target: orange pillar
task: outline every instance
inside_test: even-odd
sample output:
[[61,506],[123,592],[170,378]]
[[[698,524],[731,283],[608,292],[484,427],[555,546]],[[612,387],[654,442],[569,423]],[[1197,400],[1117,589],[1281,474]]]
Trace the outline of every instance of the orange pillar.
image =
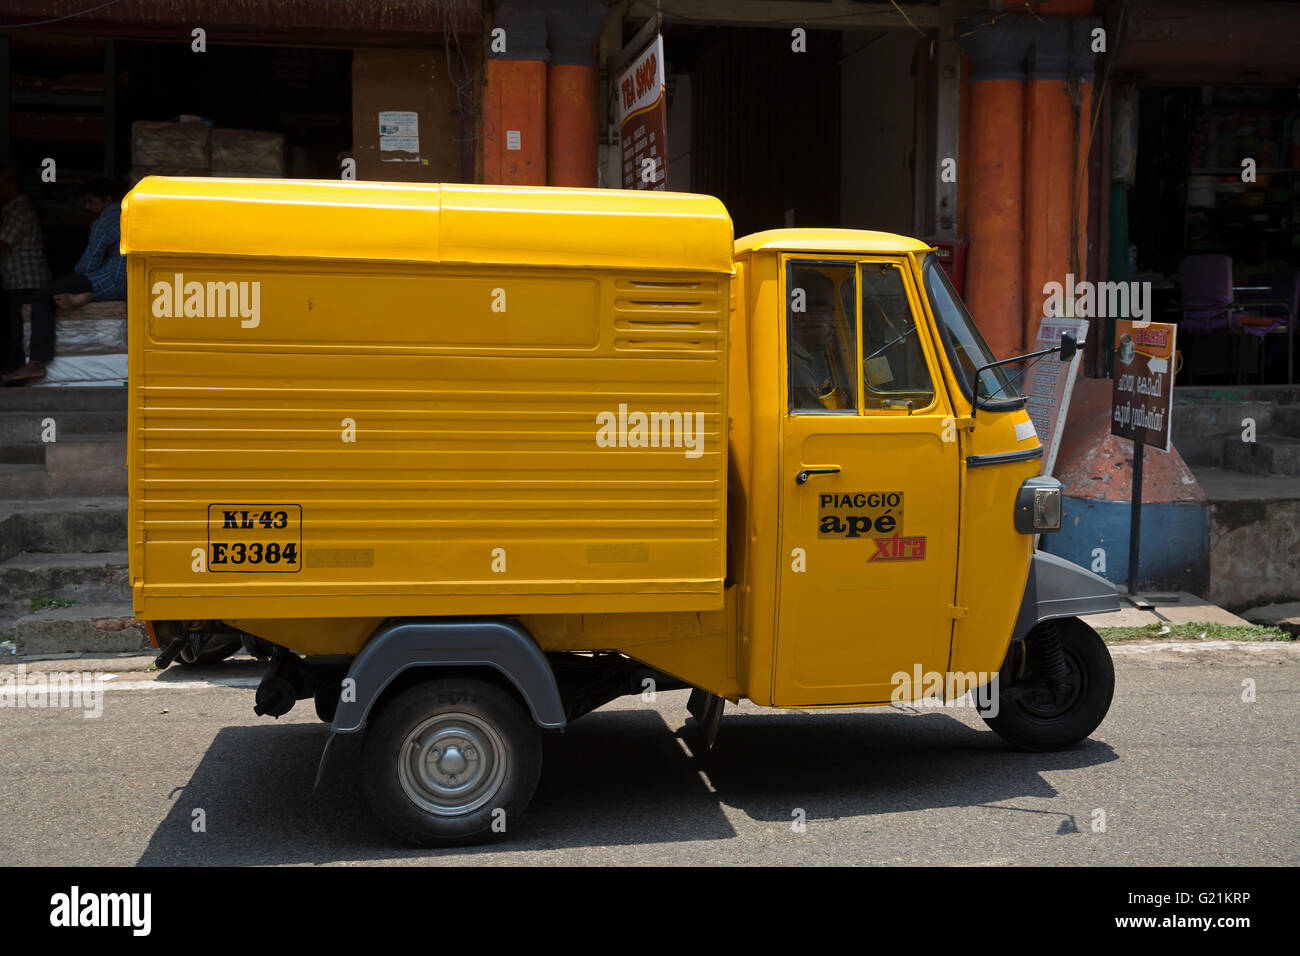
[[1024,66],[1028,37],[1018,18],[1007,18],[971,32],[961,41],[971,63],[969,154],[964,172],[967,196],[965,211],[969,245],[964,299],[995,355],[1001,359],[1022,351],[1023,337],[1022,305],[1023,265],[1021,241],[1023,225],[1022,189],[1024,176]]
[[487,184],[547,185],[546,91],[548,51],[545,44],[546,30],[545,11],[530,10],[527,3],[503,2],[497,11],[494,26],[504,31],[494,37],[489,33],[485,86],[483,96],[483,179]]
[[1076,218],[1076,231],[1072,239],[1075,244],[1076,255],[1070,261],[1075,272],[1085,272],[1088,264],[1089,181],[1089,150],[1098,148],[1097,138],[1101,133],[1092,131],[1093,97],[1092,71],[1090,63],[1087,73],[1079,77],[1078,83],[1080,107],[1078,137],[1078,154],[1076,158],[1074,205],[1074,214]]
[[[1024,256],[1022,342],[1032,344],[1043,316],[1046,296],[1043,290],[1047,282],[1066,283],[1071,270],[1071,248],[1078,235],[1073,218],[1077,126],[1071,89],[1067,81],[1070,63],[1070,19],[1054,17],[1032,25],[1033,39],[1029,62],[1029,78],[1026,86],[1024,214]],[[1073,282],[1087,277],[1076,273],[1064,296],[1073,297]]]
[[597,41],[610,10],[598,0],[550,0],[547,22],[550,63],[547,86],[549,184],[557,186],[593,187],[598,184],[598,74]]
[[595,65],[552,65],[549,70],[547,86],[548,144],[550,185],[592,187],[597,186],[597,88],[598,72]]

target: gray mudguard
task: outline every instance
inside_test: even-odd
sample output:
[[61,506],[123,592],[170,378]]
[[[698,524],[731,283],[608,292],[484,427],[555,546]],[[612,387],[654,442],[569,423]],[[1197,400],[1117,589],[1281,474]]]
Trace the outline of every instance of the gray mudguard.
[[1020,610],[1013,634],[1013,641],[1021,641],[1037,623],[1045,620],[1116,611],[1120,609],[1118,593],[1114,585],[1103,578],[1079,566],[1054,555],[1035,550]]
[[562,728],[567,724],[560,695],[550,664],[530,634],[518,622],[477,618],[409,618],[384,621],[354,660],[347,677],[354,681],[355,700],[340,700],[331,729],[335,733],[351,733],[361,730],[375,701],[398,675],[411,667],[488,666],[498,671],[512,683],[527,704],[536,723],[542,728]]

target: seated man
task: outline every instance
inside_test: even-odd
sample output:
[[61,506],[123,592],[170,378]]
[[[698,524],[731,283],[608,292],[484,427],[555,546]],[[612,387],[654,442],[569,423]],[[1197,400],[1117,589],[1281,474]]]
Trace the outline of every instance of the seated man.
[[126,280],[125,257],[120,254],[120,206],[117,189],[106,179],[95,179],[85,186],[83,207],[95,217],[86,249],[71,273],[57,278],[38,289],[31,298],[31,336],[29,361],[20,369],[2,377],[6,381],[36,380],[45,377],[47,363],[53,359],[55,350],[55,308],[78,308],[91,301],[122,300],[126,299]]
[[790,408],[802,410],[833,410],[855,407],[854,383],[845,383],[836,331],[837,321],[834,308],[834,285],[826,275],[809,269],[795,270],[792,281],[794,286],[804,290],[806,312],[792,311],[789,352],[791,394]]

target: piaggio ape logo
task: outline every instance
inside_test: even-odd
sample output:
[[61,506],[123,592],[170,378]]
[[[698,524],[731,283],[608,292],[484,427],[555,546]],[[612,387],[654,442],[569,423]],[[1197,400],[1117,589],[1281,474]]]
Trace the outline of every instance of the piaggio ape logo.
[[874,534],[889,535],[901,531],[903,519],[903,492],[839,492],[819,494],[819,511],[818,537],[853,539]]
[[868,559],[868,563],[880,561],[917,561],[926,559],[926,536],[903,536],[903,492],[841,492],[819,494],[818,538],[836,538],[845,539],[870,538],[876,549]]

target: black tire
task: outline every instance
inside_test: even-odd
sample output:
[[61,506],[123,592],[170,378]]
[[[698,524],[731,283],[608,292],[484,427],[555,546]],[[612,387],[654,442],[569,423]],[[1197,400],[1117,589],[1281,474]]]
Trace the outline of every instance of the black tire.
[[1069,747],[1088,737],[1101,723],[1108,711],[1114,692],[1114,667],[1106,645],[1092,628],[1076,617],[1053,621],[1068,669],[1065,676],[1053,682],[1041,674],[1041,643],[1044,625],[1037,626],[1021,644],[1013,644],[999,678],[998,711],[996,715],[980,714],[987,725],[1004,740],[1016,747],[1035,752],[1055,751]]
[[436,679],[408,688],[390,700],[369,721],[362,757],[363,789],[374,812],[397,837],[421,847],[463,845],[501,837],[513,831],[537,786],[542,764],[541,733],[519,698],[494,684],[467,678]]

